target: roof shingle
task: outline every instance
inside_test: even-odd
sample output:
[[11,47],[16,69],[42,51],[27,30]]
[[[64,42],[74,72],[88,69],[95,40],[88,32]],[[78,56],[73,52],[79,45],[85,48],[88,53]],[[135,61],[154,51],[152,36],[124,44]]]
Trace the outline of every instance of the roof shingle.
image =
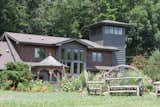
[[27,43],[35,44],[50,45],[56,45],[56,44],[64,42],[64,43],[68,41],[71,42],[69,41],[75,40],[85,44],[86,45],[88,45],[92,47],[92,48],[101,49],[115,50],[119,50],[118,49],[117,47],[107,46],[103,46],[91,41],[84,39],[75,39],[71,38],[57,37],[51,36],[41,35],[27,34],[19,33],[5,32],[5,36],[6,35],[10,38],[18,42]]
[[1,40],[0,45],[0,53],[1,51],[0,55],[1,53],[0,58],[0,70],[5,69],[5,64],[7,64],[9,62],[13,62],[14,60],[9,48],[7,42],[2,42]]

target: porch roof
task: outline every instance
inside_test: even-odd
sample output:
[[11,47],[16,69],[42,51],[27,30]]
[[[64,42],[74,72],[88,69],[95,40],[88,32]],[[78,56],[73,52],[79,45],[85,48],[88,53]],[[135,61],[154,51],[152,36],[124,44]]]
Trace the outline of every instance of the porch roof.
[[35,63],[31,63],[32,66],[34,67],[39,66],[41,66],[46,67],[44,66],[49,67],[53,67],[51,66],[56,67],[61,67],[65,66],[65,65],[58,61],[52,56],[49,56],[40,62]]

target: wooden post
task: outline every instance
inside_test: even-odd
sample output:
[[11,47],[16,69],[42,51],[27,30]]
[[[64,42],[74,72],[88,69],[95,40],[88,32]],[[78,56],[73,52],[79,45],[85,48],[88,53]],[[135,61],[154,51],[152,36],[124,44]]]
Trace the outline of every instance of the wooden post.
[[137,92],[137,96],[140,96],[142,94],[141,91],[142,83],[142,79],[140,79],[142,78],[138,79],[138,83]]
[[40,71],[38,71],[37,74],[37,79],[39,80]]
[[102,96],[102,87],[103,87],[101,83],[100,85],[100,96]]
[[156,95],[158,98],[158,84],[156,84]]
[[107,80],[108,88],[108,94],[110,97],[110,80]]
[[52,77],[53,71],[51,68],[49,71],[49,81],[51,82],[52,81]]
[[65,75],[65,71],[66,72],[65,66],[62,66],[62,71],[61,69],[62,73],[62,77],[66,76]]

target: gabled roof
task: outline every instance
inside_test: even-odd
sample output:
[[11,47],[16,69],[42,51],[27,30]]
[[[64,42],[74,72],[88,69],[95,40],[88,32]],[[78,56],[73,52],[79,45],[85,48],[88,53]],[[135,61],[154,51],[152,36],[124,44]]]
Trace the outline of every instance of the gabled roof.
[[127,27],[129,24],[122,22],[115,21],[111,20],[102,20],[102,21],[92,24],[88,25],[83,27],[83,29],[89,29],[93,27],[104,25],[112,25],[116,26]]
[[2,42],[1,40],[0,45],[0,55],[1,53],[0,58],[0,70],[5,69],[5,64],[7,64],[9,62],[13,62],[14,60],[13,56],[12,55],[8,45],[7,42]]
[[50,45],[58,43],[69,39],[71,38],[57,37],[52,36],[40,35],[30,34],[16,33],[10,32],[6,32],[3,34],[14,40],[18,42],[25,43],[39,44]]
[[107,46],[103,46],[91,41],[84,39],[76,39],[72,38],[56,37],[52,36],[40,35],[27,34],[19,33],[6,32],[5,31],[4,36],[6,36],[11,39],[17,42],[24,43],[36,44],[45,45],[55,45],[57,46],[67,43],[74,41],[78,42],[88,47],[88,48],[97,49],[115,50],[119,50],[118,49],[117,47]]

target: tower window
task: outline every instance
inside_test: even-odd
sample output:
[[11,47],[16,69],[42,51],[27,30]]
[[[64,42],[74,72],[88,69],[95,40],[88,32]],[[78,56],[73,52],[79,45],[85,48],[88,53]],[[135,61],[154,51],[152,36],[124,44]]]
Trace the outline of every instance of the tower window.
[[111,34],[118,35],[122,35],[123,34],[122,30],[124,30],[120,27],[106,26],[105,25],[104,30],[105,34]]

